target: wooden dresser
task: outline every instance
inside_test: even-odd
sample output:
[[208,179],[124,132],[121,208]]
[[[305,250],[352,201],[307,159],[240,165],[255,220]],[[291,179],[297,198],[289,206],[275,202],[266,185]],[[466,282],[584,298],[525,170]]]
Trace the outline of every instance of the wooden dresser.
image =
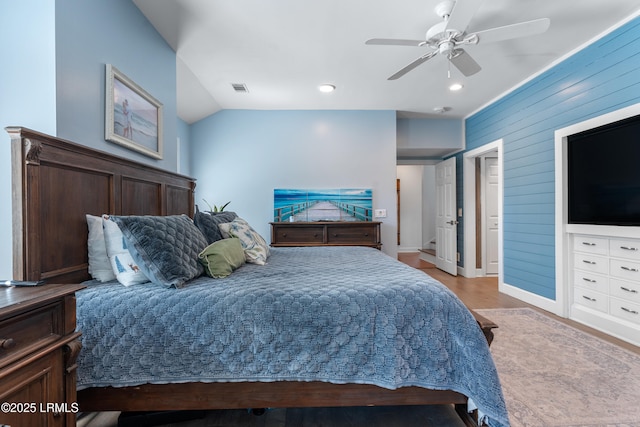
[[0,413],[0,425],[27,427],[74,426],[77,412],[76,393],[76,359],[80,350],[79,332],[76,332],[76,311],[75,292],[82,289],[83,285],[44,285],[36,287],[0,287],[0,403],[2,407]]
[[324,222],[270,222],[272,228],[271,237],[271,246],[277,247],[294,246],[366,246],[381,249],[380,226],[381,222],[373,221],[366,221]]

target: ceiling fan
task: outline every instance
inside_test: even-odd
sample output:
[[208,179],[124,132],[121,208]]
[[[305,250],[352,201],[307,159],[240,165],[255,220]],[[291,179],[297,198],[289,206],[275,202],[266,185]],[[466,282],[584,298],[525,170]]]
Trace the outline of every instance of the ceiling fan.
[[470,76],[480,71],[481,67],[461,46],[493,42],[534,35],[545,32],[550,24],[550,20],[545,18],[498,27],[471,33],[467,33],[467,27],[483,1],[471,0],[448,0],[438,3],[434,10],[444,21],[435,25],[427,31],[425,40],[389,39],[376,38],[365,41],[367,45],[413,46],[418,47],[427,46],[432,49],[388,78],[388,80],[394,80],[401,77],[438,54],[445,56],[463,75]]

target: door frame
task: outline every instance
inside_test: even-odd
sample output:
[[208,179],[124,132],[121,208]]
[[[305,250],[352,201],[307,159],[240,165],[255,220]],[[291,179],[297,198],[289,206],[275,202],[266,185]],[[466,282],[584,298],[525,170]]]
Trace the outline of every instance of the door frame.
[[503,230],[503,185],[504,181],[503,172],[503,140],[500,139],[468,151],[463,154],[463,186],[464,226],[463,244],[464,250],[464,265],[462,269],[464,277],[473,278],[481,276],[483,273],[476,268],[476,191],[475,162],[476,158],[481,157],[488,154],[497,152],[499,174],[498,187],[498,250],[499,268],[498,267],[499,287],[504,283]]

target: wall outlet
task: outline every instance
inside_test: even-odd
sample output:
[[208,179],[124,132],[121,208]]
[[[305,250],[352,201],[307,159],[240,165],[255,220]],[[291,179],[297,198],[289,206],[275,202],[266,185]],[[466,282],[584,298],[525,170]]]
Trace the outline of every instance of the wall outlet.
[[374,217],[379,218],[386,218],[387,214],[386,209],[375,209],[374,213]]

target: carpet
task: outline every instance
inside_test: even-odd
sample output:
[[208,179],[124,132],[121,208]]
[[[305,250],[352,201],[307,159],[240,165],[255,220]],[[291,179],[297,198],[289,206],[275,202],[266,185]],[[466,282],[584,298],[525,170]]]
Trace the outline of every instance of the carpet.
[[560,322],[535,310],[527,308],[512,309],[484,309],[476,311],[499,325],[491,349],[503,388],[512,427],[640,427],[640,356],[627,350]]

